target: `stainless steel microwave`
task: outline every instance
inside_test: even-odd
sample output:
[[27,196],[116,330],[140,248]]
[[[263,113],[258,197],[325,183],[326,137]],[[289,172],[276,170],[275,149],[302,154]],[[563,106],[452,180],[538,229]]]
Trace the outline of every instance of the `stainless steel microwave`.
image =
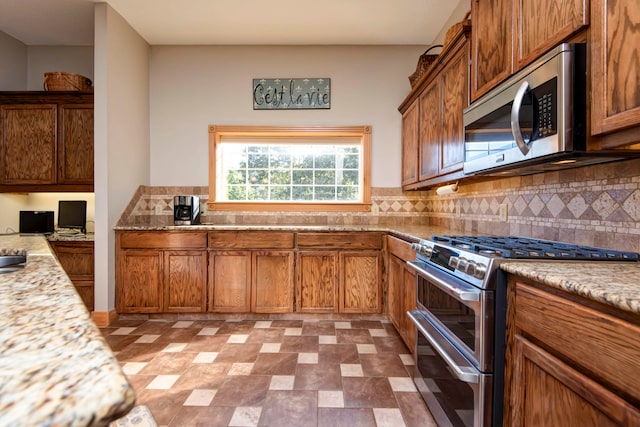
[[586,152],[587,124],[586,44],[561,44],[488,93],[464,110],[464,173],[470,175],[522,175],[598,163],[626,158],[626,154],[619,152]]

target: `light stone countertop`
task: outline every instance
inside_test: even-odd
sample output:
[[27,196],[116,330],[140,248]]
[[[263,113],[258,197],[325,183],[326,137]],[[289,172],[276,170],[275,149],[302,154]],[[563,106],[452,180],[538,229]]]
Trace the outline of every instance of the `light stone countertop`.
[[51,252],[49,245],[43,236],[0,235],[0,252],[9,253],[27,252],[27,262],[24,269],[0,275],[0,426],[104,426],[127,413],[134,405],[136,397],[119,364],[97,328],[69,279]]
[[[509,273],[520,275],[537,281],[611,306],[622,310],[640,314],[640,263],[635,262],[621,263],[580,261],[574,262],[550,261],[530,261],[506,260],[501,263],[501,268]],[[301,224],[283,225],[231,225],[203,224],[187,226],[159,225],[122,225],[115,227],[115,230],[148,231],[174,230],[180,231],[253,230],[260,231],[277,230],[338,232],[361,231],[384,232],[409,241],[431,238],[433,234],[444,235],[457,235],[470,233],[452,232],[447,228],[421,225],[308,225]]]
[[538,261],[524,262],[515,260],[513,261],[505,261],[500,265],[504,271],[530,279],[552,287],[576,294],[586,298],[600,302],[625,311],[640,314],[640,262],[593,262],[583,261],[570,262],[556,261],[550,262]]

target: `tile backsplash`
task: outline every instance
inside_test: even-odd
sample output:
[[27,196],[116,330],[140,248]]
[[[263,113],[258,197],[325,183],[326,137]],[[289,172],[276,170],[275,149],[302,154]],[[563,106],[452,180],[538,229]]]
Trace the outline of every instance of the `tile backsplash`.
[[[458,193],[439,197],[434,190],[405,192],[397,188],[372,188],[372,210],[367,213],[338,213],[328,212],[308,213],[226,212],[203,212],[202,223],[233,224],[394,225],[435,225],[450,228],[452,233],[509,234],[640,252],[640,159],[526,176],[495,179],[472,183],[460,182]],[[141,186],[120,219],[120,224],[135,225],[171,225],[173,221],[173,194],[200,195],[202,208],[206,208],[208,187],[155,187]],[[507,220],[502,222],[499,213],[502,204],[507,204]],[[160,206],[162,214],[156,216],[156,206]]]

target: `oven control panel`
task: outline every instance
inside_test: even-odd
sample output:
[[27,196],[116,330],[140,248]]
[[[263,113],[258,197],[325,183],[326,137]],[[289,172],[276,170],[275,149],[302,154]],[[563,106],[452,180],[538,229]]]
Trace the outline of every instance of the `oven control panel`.
[[467,259],[463,257],[451,256],[448,261],[448,265],[457,270],[461,271],[479,279],[483,279],[485,277],[487,270],[486,264],[476,262],[472,260]]

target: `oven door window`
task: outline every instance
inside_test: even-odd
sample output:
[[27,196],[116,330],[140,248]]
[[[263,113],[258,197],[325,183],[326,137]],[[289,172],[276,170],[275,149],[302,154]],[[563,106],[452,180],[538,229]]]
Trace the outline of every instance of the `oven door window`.
[[475,314],[473,304],[465,304],[442,290],[425,278],[418,276],[418,302],[426,312],[429,312],[431,316],[436,318],[442,325],[470,349],[473,354],[476,350],[476,345],[480,331],[476,324],[476,320],[480,313]]

